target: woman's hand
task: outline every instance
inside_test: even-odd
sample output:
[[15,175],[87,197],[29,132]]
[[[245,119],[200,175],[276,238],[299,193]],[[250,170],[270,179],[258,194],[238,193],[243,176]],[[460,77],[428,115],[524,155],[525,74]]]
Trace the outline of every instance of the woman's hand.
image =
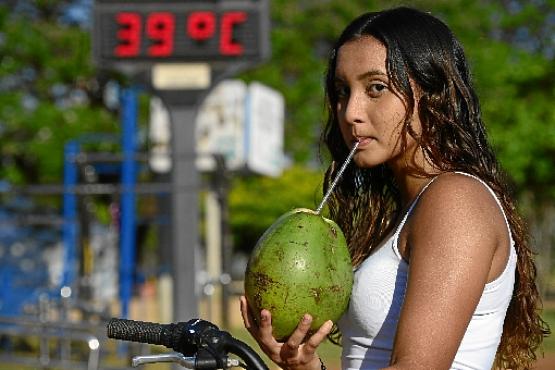
[[284,369],[293,370],[320,370],[320,362],[318,357],[315,352],[317,348],[325,339],[330,332],[333,325],[330,320],[326,321],[306,342],[302,343],[311,326],[312,318],[309,314],[305,314],[296,329],[287,340],[285,343],[277,342],[272,333],[271,315],[269,311],[265,309],[261,311],[261,320],[260,325],[257,325],[247,303],[246,299],[243,295],[240,299],[241,307],[241,311],[245,327],[258,343],[260,347],[269,358],[279,366]]

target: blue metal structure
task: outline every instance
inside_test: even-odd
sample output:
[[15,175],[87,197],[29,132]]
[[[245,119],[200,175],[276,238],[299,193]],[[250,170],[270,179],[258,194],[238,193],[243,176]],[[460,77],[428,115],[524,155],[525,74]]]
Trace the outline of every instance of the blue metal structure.
[[[137,100],[137,92],[135,87],[121,90],[121,147],[123,158],[121,165],[115,165],[121,170],[121,184],[123,189],[120,201],[120,261],[119,265],[120,281],[121,316],[128,317],[135,270],[136,240],[136,202],[135,189],[137,173],[137,166],[135,158],[137,142],[136,135],[138,107]],[[76,161],[83,143],[99,141],[109,139],[102,135],[87,135],[81,138],[69,141],[65,146],[64,157],[63,233],[64,259],[62,282],[62,287],[72,287],[77,276],[76,266],[79,258],[77,248],[79,241],[78,206],[75,188],[79,181],[78,165]]]
[[78,182],[78,170],[76,158],[80,150],[80,146],[77,140],[73,140],[66,143],[64,150],[64,183],[63,206],[63,228],[62,235],[64,250],[63,261],[64,259],[61,287],[70,287],[75,280],[76,276],[77,247],[78,243],[79,229],[77,214],[77,195],[74,189]]
[[135,160],[136,145],[136,126],[138,109],[137,104],[137,92],[135,88],[131,87],[122,90],[121,98],[122,116],[121,114],[122,126],[122,145],[123,159],[121,171],[121,181],[123,188],[121,199],[120,250],[120,284],[121,316],[125,318],[129,316],[129,305],[132,295],[133,278],[135,265],[136,247],[136,202],[134,189],[136,182],[136,176],[137,168]]
[[[39,294],[46,293],[54,298],[59,298],[62,288],[66,288],[66,293],[71,293],[76,286],[80,256],[80,227],[77,189],[80,184],[79,164],[78,160],[85,144],[91,143],[120,141],[123,158],[122,163],[96,163],[95,167],[111,173],[119,171],[122,190],[120,201],[120,256],[119,260],[121,312],[121,317],[128,317],[133,285],[135,279],[136,239],[136,200],[135,189],[138,167],[136,161],[138,101],[136,88],[121,89],[121,137],[115,140],[114,135],[100,134],[87,134],[66,142],[64,147],[63,196],[61,231],[49,226],[47,236],[42,237],[40,228],[18,225],[14,217],[26,212],[33,212],[33,201],[24,197],[18,197],[12,202],[17,206],[11,207],[3,203],[0,207],[0,315],[21,315],[22,307],[27,303],[32,304],[37,300]],[[63,264],[58,286],[54,287],[48,285],[49,278],[46,263],[39,258],[44,245],[54,245],[61,235]],[[7,194],[11,191],[11,186],[5,182],[0,182],[0,193]]]

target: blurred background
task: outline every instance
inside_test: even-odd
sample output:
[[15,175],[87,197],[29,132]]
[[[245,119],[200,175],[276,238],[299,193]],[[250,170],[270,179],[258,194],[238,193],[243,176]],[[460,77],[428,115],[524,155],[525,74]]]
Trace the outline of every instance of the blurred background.
[[[27,369],[128,368],[130,355],[160,350],[138,345],[118,346],[105,338],[105,321],[112,316],[165,323],[199,316],[249,341],[237,312],[246,261],[258,238],[277,217],[295,207],[315,208],[319,204],[327,154],[318,144],[324,120],[323,81],[328,53],[335,38],[350,20],[361,13],[403,4],[429,11],[449,24],[463,44],[471,65],[489,136],[510,179],[520,208],[532,233],[546,320],[555,326],[555,280],[552,251],[555,245],[555,2],[551,0],[463,0],[427,1],[297,0],[246,1],[267,6],[258,16],[268,16],[259,26],[259,47],[268,49],[246,62],[233,63],[218,57],[205,62],[200,55],[190,59],[197,64],[188,79],[176,87],[172,78],[156,83],[152,62],[122,64],[95,49],[104,36],[98,30],[107,15],[96,13],[94,0],[0,0],[0,369]],[[332,368],[339,368],[338,348],[328,343],[322,349]],[[555,342],[549,337],[544,345],[547,360],[555,349]],[[209,36],[202,26],[189,36],[197,41]],[[212,70],[212,81],[202,82],[202,65]],[[238,45],[239,41],[230,37],[228,46]],[[207,1],[212,5],[226,1]]]

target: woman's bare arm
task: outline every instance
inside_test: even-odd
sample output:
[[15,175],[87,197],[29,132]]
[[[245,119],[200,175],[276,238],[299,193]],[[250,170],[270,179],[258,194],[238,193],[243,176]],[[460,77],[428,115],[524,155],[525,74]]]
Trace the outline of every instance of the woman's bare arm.
[[502,214],[494,198],[484,186],[476,180],[462,175],[449,174],[439,177],[423,195],[406,226],[406,253],[409,260],[409,275],[405,299],[399,322],[390,369],[448,369],[451,365],[492,269],[499,270],[499,266],[492,266],[498,245],[505,246],[507,230]]

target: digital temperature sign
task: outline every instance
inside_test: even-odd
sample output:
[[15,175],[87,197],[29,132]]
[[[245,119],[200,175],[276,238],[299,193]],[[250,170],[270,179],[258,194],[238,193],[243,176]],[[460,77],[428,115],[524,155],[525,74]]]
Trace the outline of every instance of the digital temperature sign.
[[162,1],[122,1],[96,0],[94,10],[93,47],[94,60],[101,66],[122,63],[189,62],[210,62],[257,61],[265,58],[269,52],[267,8],[267,1],[246,0]]

